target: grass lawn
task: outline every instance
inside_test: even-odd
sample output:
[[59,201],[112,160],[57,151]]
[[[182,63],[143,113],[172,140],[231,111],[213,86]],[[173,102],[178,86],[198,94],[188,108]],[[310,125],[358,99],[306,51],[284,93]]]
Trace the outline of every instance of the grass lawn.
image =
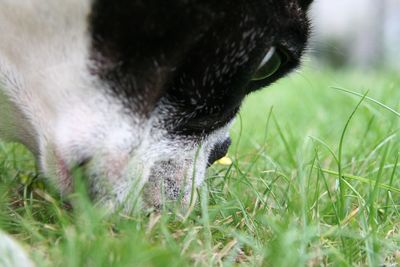
[[[172,209],[164,211],[161,215],[140,212],[130,215],[119,214],[107,215],[98,208],[92,206],[81,188],[72,196],[73,210],[64,207],[56,194],[36,178],[34,163],[30,155],[20,146],[0,143],[0,228],[12,235],[22,243],[39,266],[233,266],[237,265],[250,266],[380,266],[400,263],[400,170],[398,166],[400,114],[396,114],[395,110],[400,110],[400,76],[389,71],[369,72],[350,70],[335,71],[309,66],[272,86],[247,98],[232,132],[233,145],[229,153],[234,162],[230,167],[216,165],[210,169],[206,183],[198,192],[198,204],[187,213]],[[359,96],[332,88],[337,87],[360,94]]]

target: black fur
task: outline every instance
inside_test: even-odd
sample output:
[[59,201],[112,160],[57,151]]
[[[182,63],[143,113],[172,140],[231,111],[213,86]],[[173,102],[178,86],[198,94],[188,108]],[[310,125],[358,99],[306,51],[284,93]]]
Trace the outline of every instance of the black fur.
[[300,1],[300,5],[301,5],[303,9],[308,9],[311,4],[312,4],[313,0],[302,0]]
[[[244,97],[250,92],[266,86],[283,76],[298,65],[309,35],[309,24],[305,14],[311,1],[299,0],[182,0],[95,0],[90,20],[93,45],[91,57],[94,63],[93,73],[99,76],[130,110],[145,117],[157,112],[169,115],[162,123],[162,128],[167,128],[171,135],[201,137],[224,125],[235,116]],[[272,77],[259,81],[251,81],[252,76],[271,46],[277,46],[281,54],[288,58],[285,63]]]

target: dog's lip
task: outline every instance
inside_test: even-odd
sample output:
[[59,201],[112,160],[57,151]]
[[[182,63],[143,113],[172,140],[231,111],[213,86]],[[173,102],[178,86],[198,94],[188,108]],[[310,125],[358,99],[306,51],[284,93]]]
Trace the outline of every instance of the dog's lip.
[[62,193],[66,194],[72,192],[72,178],[70,168],[64,159],[57,154],[56,155],[56,174],[58,177],[60,184]]
[[68,166],[64,160],[60,158],[57,159],[58,166],[58,170],[61,176],[66,177],[70,177],[70,171]]

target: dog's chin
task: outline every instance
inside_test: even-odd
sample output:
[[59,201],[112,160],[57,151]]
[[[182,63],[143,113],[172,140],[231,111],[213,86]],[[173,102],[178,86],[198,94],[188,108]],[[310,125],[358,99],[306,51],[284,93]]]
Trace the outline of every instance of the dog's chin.
[[62,196],[67,197],[76,190],[76,182],[81,182],[85,187],[87,193],[95,205],[110,212],[121,211],[128,213],[135,209],[160,210],[168,206],[179,206],[181,210],[186,210],[192,197],[192,190],[200,185],[203,179],[206,167],[205,157],[199,157],[194,167],[193,159],[179,160],[162,160],[156,161],[133,158],[121,155],[99,155],[77,167],[66,154],[62,155],[54,150],[49,150],[45,157],[43,169],[45,176],[50,177],[60,192]]

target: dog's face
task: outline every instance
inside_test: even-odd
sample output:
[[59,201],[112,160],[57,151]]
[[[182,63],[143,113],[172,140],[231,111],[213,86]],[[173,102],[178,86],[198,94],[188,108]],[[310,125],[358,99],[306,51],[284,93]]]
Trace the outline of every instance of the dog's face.
[[69,171],[79,164],[86,172],[90,190],[95,198],[113,206],[123,204],[129,207],[133,195],[143,189],[143,199],[148,205],[158,207],[166,200],[180,199],[185,203],[189,199],[192,188],[202,182],[207,166],[226,154],[230,141],[228,134],[229,128],[246,95],[275,81],[297,66],[307,41],[309,28],[306,13],[310,1],[292,0],[243,0],[238,1],[190,0],[161,1],[157,0],[93,0],[87,21],[87,52],[85,58],[85,65],[79,97],[66,94],[68,107],[58,114],[51,139],[41,150],[43,169],[48,175],[58,177],[57,183],[63,192],[71,191],[73,182]]

